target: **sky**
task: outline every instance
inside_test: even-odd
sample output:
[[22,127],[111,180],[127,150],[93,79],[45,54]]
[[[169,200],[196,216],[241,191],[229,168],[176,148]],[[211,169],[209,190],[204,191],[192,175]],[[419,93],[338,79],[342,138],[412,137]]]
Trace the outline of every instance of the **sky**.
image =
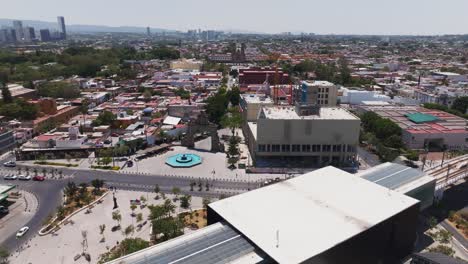
[[323,34],[350,34],[413,35],[468,34],[468,0],[300,0],[236,0],[232,1],[220,0],[29,0],[0,0],[0,18],[31,20],[56,21],[58,15],[64,16],[67,24],[104,25],[111,26],[138,26],[179,30],[197,29],[238,30],[269,33],[292,32],[301,32]]

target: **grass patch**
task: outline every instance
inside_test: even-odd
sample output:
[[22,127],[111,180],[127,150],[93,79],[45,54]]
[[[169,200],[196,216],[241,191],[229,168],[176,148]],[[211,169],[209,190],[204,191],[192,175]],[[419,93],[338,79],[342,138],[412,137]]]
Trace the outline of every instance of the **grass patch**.
[[43,165],[59,166],[70,167],[78,167],[78,164],[66,163],[53,162],[41,161],[35,161],[34,164]]

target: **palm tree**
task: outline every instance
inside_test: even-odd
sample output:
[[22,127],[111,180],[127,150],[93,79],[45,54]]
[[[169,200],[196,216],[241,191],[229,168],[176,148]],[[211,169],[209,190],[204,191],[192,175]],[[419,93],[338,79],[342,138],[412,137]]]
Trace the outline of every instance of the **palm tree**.
[[42,171],[44,178],[46,175],[47,171],[44,167],[42,170]]
[[34,168],[33,171],[35,176],[39,175],[38,174],[38,172],[37,168]]
[[120,226],[120,222],[122,218],[122,217],[119,210],[115,210],[117,211],[112,212],[112,219],[116,221],[117,222],[117,226]]
[[27,175],[29,175],[29,171],[30,171],[29,167],[26,167],[25,170]]

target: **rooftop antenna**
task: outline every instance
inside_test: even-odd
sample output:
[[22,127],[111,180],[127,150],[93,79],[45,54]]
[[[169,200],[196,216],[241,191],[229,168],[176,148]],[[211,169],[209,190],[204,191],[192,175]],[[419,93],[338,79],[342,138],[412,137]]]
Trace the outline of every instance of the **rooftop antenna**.
[[279,228],[276,232],[276,248],[279,248]]

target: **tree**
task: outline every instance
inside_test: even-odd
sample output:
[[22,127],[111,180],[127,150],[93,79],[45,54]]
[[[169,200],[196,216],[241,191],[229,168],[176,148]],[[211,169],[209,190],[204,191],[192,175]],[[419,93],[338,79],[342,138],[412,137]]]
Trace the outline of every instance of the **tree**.
[[235,136],[235,129],[240,127],[242,123],[242,117],[238,110],[238,109],[233,107],[229,109],[227,114],[222,118],[221,123],[223,127],[227,127],[231,129],[232,136]]
[[180,188],[176,187],[174,187],[172,188],[172,192],[176,197],[177,198],[178,198],[178,194],[179,195],[181,191]]
[[142,213],[138,213],[136,216],[136,220],[137,222],[141,222],[143,220],[143,216]]
[[71,83],[65,82],[47,82],[38,86],[38,94],[41,96],[45,97],[60,98],[71,99],[79,97],[80,93],[79,87],[76,85]]
[[134,210],[138,207],[134,204],[132,204],[131,203],[130,208],[132,212],[132,214],[130,215],[134,216]]
[[106,226],[105,224],[101,224],[103,225],[99,225],[100,234],[102,235],[104,233]]
[[103,111],[103,112],[99,114],[97,118],[94,121],[93,119],[92,125],[95,126],[108,125],[112,125],[113,123],[116,119],[116,117],[112,112],[108,111]]
[[9,89],[7,85],[3,85],[2,89],[2,93],[3,103],[7,104],[12,103],[13,103],[13,98]]
[[64,207],[62,206],[58,206],[57,209],[57,219],[60,220],[64,219],[66,211]]
[[91,181],[91,184],[94,188],[93,192],[97,193],[96,194],[100,193],[100,189],[104,186],[104,180],[96,179],[95,179]]
[[180,199],[180,204],[181,208],[185,209],[189,209],[190,207],[191,200],[191,196],[189,195],[183,195]]
[[448,256],[452,256],[456,253],[455,252],[450,246],[442,245],[437,245],[439,246],[432,247],[427,250],[430,252],[434,252],[443,254]]
[[152,96],[152,94],[150,90],[148,89],[146,89],[143,94],[144,99],[147,101],[151,100]]
[[99,264],[100,263],[104,263],[118,258],[122,256],[136,252],[148,247],[149,247],[150,243],[140,238],[127,238],[122,241],[119,244],[116,248],[100,256]]
[[159,197],[159,195],[158,195],[160,191],[160,188],[158,184],[156,184],[154,188],[154,192],[156,193],[156,197],[160,198]]
[[112,219],[117,222],[117,226],[120,226],[120,224],[122,217],[119,210],[115,210],[117,211],[112,212]]
[[76,192],[77,194],[78,188],[74,182],[68,182],[66,188],[65,186],[64,192],[66,196],[71,197],[75,196]]
[[208,205],[208,204],[212,203],[211,202],[210,198],[204,197],[202,201],[203,207],[205,209],[207,209]]
[[1,248],[0,246],[0,263],[4,264],[8,263],[8,261],[9,255],[10,255],[8,250],[2,246]]
[[134,226],[132,225],[127,226],[124,230],[124,233],[126,237],[134,232]]
[[208,119],[212,122],[216,124],[220,124],[222,117],[225,115],[229,101],[225,93],[226,92],[220,91],[215,95],[210,97],[206,100],[205,110],[208,116]]
[[455,99],[453,103],[451,108],[463,114],[465,114],[467,113],[468,103],[468,96],[462,96],[464,97],[459,97]]

